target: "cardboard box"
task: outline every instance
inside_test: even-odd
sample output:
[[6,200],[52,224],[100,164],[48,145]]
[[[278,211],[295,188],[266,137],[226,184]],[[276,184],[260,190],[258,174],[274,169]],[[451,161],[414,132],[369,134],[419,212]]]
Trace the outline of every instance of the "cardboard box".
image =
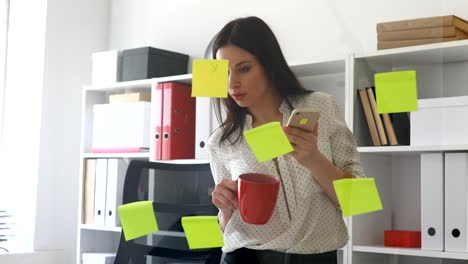
[[93,118],[92,141],[92,147],[91,152],[96,153],[110,153],[115,152],[120,153],[148,151],[149,147],[150,102],[131,102],[129,103],[107,104],[98,104],[93,106]]
[[110,104],[117,103],[139,102],[143,101],[144,102],[150,102],[151,100],[151,94],[149,93],[126,93],[124,94],[114,94],[109,96],[109,102]]
[[144,47],[140,48],[123,50],[122,55],[122,81],[127,81],[145,79],[168,76],[186,74],[188,71],[188,62],[189,56],[184,54],[150,47]]
[[92,54],[92,85],[104,85],[119,82],[122,62],[121,59],[121,52],[115,50],[110,51],[96,52]]
[[384,233],[384,246],[393,247],[416,248],[420,248],[421,246],[421,231],[416,231],[394,230],[385,230]]
[[443,145],[468,144],[468,122],[463,121],[468,115],[468,96],[460,96],[458,97],[449,97],[429,99],[422,99],[418,100],[418,111],[411,112],[410,117],[411,145]]

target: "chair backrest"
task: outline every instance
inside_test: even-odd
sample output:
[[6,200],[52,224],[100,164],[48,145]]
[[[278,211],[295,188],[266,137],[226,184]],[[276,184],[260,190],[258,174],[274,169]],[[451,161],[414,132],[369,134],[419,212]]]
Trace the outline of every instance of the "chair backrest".
[[221,252],[220,248],[201,250],[189,250],[187,242],[181,224],[181,217],[185,216],[208,215],[216,215],[218,211],[211,202],[211,193],[214,183],[209,164],[177,164],[153,162],[135,160],[130,162],[125,178],[123,194],[123,204],[146,200],[153,200],[153,207],[160,231],[141,238],[125,241],[123,233],[122,233],[115,263],[120,264],[146,264],[147,257],[151,255],[152,263],[219,263]]

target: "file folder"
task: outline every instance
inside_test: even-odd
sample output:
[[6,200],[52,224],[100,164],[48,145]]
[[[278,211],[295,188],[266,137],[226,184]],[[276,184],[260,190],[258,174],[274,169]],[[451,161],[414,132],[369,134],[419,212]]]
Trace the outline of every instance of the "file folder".
[[421,248],[427,250],[444,251],[444,158],[443,153],[425,153],[421,155],[421,231],[422,239]]
[[196,139],[195,144],[195,159],[208,159],[208,153],[206,147],[207,142],[210,136],[213,131],[213,127],[212,123],[215,118],[213,111],[212,103],[211,98],[205,97],[196,97],[196,118],[195,135]]
[[94,207],[95,199],[96,163],[96,159],[85,159],[85,170],[83,186],[84,186],[83,197],[83,215],[82,224],[94,224]]
[[468,153],[446,153],[445,156],[445,251],[454,252],[468,252],[467,233],[467,226],[468,184]]
[[194,97],[191,97],[191,87],[183,84],[173,82],[163,83],[163,101],[162,110],[163,114],[162,123],[162,131],[163,135],[161,145],[162,151],[161,160],[184,159],[194,159],[195,153],[195,118],[196,102]]
[[124,181],[128,164],[124,159],[108,159],[107,170],[107,182],[106,195],[105,226],[112,227],[120,226],[120,219],[117,214],[117,209],[122,203]]
[[94,225],[105,226],[105,210],[106,196],[107,174],[107,159],[97,159],[96,164],[95,188],[95,192],[94,215]]
[[155,154],[154,159],[157,160],[161,160],[162,158],[162,131],[163,109],[163,83],[158,83],[155,88],[154,107],[155,123],[154,146],[155,151],[154,156]]

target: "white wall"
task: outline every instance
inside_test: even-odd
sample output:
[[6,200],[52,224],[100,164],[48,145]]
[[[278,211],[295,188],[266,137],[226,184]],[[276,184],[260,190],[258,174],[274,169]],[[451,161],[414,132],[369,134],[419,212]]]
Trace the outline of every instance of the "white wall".
[[81,95],[82,85],[91,83],[91,52],[105,50],[108,44],[109,0],[47,0],[47,11],[43,83],[42,118],[40,136],[40,157],[38,179],[36,228],[35,241],[35,250],[65,250],[66,263],[75,263],[78,218],[78,185],[80,157],[81,109]]
[[149,45],[185,53],[193,57],[202,57],[207,44],[213,35],[228,21],[241,16],[254,15],[261,17],[270,25],[279,39],[287,60],[291,64],[305,61],[309,62],[341,57],[354,52],[376,51],[376,23],[381,22],[429,16],[455,14],[468,19],[468,0],[362,0],[358,1],[340,0],[254,0],[221,1],[217,0],[189,0],[179,1],[145,0],[112,0],[112,16],[110,32],[110,49],[123,49]]

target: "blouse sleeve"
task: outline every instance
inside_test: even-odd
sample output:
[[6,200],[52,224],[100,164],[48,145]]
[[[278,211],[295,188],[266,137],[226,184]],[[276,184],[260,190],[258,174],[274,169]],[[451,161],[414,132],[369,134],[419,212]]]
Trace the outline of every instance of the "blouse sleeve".
[[[223,158],[227,155],[222,155],[221,146],[220,148],[219,140],[216,136],[216,131],[208,141],[207,148],[210,164],[211,171],[213,178],[215,184],[219,184],[222,179],[231,179],[229,171],[226,167]],[[222,217],[221,216],[221,211],[218,212],[218,218]]]
[[222,154],[220,144],[219,146],[219,141],[215,139],[210,139],[207,145],[207,147],[210,163],[211,170],[215,184],[219,184],[220,183],[222,179],[231,179],[231,176],[228,169],[226,167],[224,163],[223,157],[227,156]]
[[344,115],[338,106],[333,96],[329,96],[329,108],[331,112],[332,131],[330,137],[331,146],[333,161],[335,165],[346,173],[352,174],[354,178],[362,177],[366,177],[360,163],[359,154],[357,150],[356,141],[353,134],[349,129],[344,119]]

